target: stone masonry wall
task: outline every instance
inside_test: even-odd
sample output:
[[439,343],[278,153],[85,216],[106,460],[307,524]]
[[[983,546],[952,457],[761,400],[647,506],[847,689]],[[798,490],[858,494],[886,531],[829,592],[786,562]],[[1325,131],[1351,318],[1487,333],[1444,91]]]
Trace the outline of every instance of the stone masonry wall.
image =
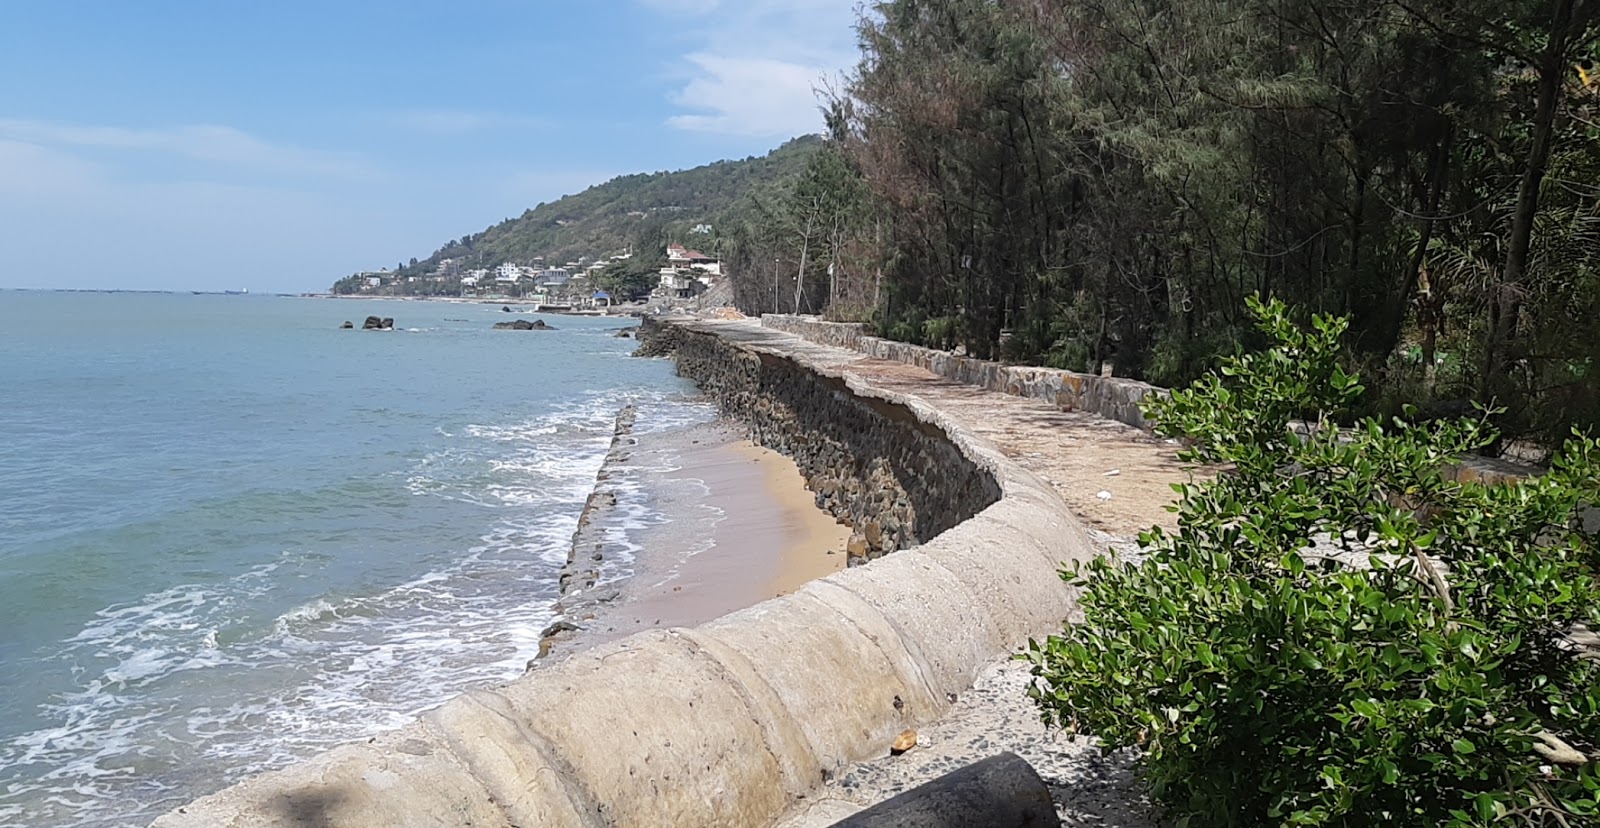
[[680,374],[693,380],[716,401],[726,416],[745,424],[755,442],[793,458],[815,495],[819,507],[855,528],[848,546],[850,564],[855,566],[893,551],[915,546],[966,520],[1000,498],[1000,489],[994,478],[962,455],[942,432],[916,418],[905,407],[852,395],[840,379],[822,376],[779,356],[742,349],[719,336],[646,320],[640,332],[641,355],[675,355]]
[[948,379],[1015,396],[1049,401],[1068,411],[1083,411],[1145,429],[1150,427],[1139,406],[1147,395],[1167,393],[1162,389],[1140,381],[1031,366],[1011,366],[866,335],[860,323],[834,323],[807,316],[765,314],[762,318],[762,326],[794,334],[823,345],[858,351],[870,357],[915,366]]
[[[1139,404],[1150,394],[1167,395],[1170,390],[1138,381],[1033,366],[1014,366],[962,357],[946,352],[866,335],[864,324],[828,322],[812,316],[765,314],[760,321],[764,327],[792,334],[822,345],[856,351],[872,358],[915,366],[952,380],[1011,395],[1053,402],[1063,410],[1087,412],[1149,431],[1153,424],[1145,418]],[[1463,482],[1502,483],[1539,473],[1535,468],[1501,460],[1479,457],[1466,457],[1448,467],[1445,474]]]

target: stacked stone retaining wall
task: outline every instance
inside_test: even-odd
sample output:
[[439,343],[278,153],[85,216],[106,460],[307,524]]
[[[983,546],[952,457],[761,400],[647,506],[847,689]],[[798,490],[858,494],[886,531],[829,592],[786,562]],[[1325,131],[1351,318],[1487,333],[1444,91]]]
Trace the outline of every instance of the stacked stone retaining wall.
[[854,350],[873,358],[915,366],[945,378],[1002,393],[1050,402],[1065,410],[1086,412],[1144,429],[1151,427],[1141,409],[1141,403],[1150,394],[1166,394],[1165,390],[1140,381],[1032,366],[1012,366],[867,335],[860,323],[834,323],[807,316],[768,314],[761,316],[763,326],[801,336],[819,344]]
[[[867,357],[914,366],[951,380],[1017,396],[1051,402],[1066,411],[1083,411],[1149,431],[1153,424],[1143,415],[1142,402],[1152,395],[1168,395],[1170,390],[1139,381],[1031,366],[1015,366],[964,357],[946,352],[867,335],[861,323],[834,323],[810,316],[765,313],[761,318],[762,326],[796,335],[818,344],[859,352]],[[1464,482],[1503,483],[1540,473],[1536,467],[1491,458],[1467,457],[1446,468],[1446,475]]]
[[[640,633],[532,670],[506,685],[466,693],[400,729],[252,779],[172,811],[155,822],[158,828],[242,828],[258,826],[572,826],[761,826],[771,822],[850,763],[885,752],[898,732],[937,719],[984,666],[1030,638],[1054,631],[1071,610],[1074,593],[1055,575],[1062,564],[1095,554],[1082,528],[1045,483],[1013,463],[954,419],[910,396],[874,387],[844,367],[856,358],[748,323],[659,322],[649,347],[676,351],[685,369],[768,444],[800,453],[819,480],[842,480],[846,469],[884,474],[838,501],[863,520],[903,513],[900,537],[924,543],[824,578],[789,594],[700,626]],[[887,510],[865,511],[881,490],[890,492]]]
[[918,419],[903,404],[852,394],[841,378],[820,375],[782,356],[744,348],[724,335],[646,320],[640,330],[641,354],[674,354],[680,374],[691,379],[717,402],[724,415],[747,426],[753,441],[793,458],[815,496],[818,506],[854,528],[848,549],[851,566],[920,544],[972,516],[1001,497],[995,479],[962,454],[940,428]]

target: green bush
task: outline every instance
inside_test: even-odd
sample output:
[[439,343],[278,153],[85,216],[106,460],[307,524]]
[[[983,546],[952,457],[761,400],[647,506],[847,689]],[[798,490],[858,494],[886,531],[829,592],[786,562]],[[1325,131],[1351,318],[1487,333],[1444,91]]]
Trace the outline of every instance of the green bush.
[[950,351],[963,344],[967,331],[966,322],[958,316],[944,316],[928,319],[923,326],[923,343],[928,347],[940,350]]
[[1428,423],[1361,421],[1343,432],[1332,425],[1363,393],[1359,381],[1340,367],[1339,343],[1348,321],[1318,316],[1308,331],[1293,324],[1284,305],[1251,300],[1251,309],[1275,348],[1226,360],[1218,373],[1149,406],[1162,435],[1189,439],[1183,459],[1224,468],[1213,481],[1178,485],[1177,531],[1152,530],[1141,536],[1142,561],[1101,559],[1062,575],[1081,586],[1082,621],[1029,648],[1036,678],[1032,693],[1048,722],[1094,734],[1106,748],[1142,747],[1141,771],[1157,801],[1186,826],[1336,825],[1355,826],[1597,825],[1600,788],[1600,665],[1570,643],[1575,624],[1600,630],[1596,546],[1579,513],[1600,494],[1597,441],[1574,435],[1545,475],[1505,486],[1455,482],[1444,473],[1453,459],[1493,439],[1484,418]]

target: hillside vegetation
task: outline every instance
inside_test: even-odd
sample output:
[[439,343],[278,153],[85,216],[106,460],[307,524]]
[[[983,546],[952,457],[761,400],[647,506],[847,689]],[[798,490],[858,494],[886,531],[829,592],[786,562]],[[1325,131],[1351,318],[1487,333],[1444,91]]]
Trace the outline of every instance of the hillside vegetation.
[[[448,241],[425,259],[414,259],[399,268],[398,277],[429,275],[446,259],[457,259],[472,268],[492,268],[506,262],[526,264],[538,258],[555,265],[585,257],[597,258],[635,247],[649,259],[670,240],[678,240],[715,253],[721,239],[716,230],[722,224],[741,221],[741,214],[795,177],[821,144],[819,136],[806,136],[790,141],[764,156],[717,162],[687,170],[626,175],[549,203],[544,203],[482,231]],[[693,237],[688,231],[700,223],[712,226],[713,233]],[[408,285],[395,285],[396,292],[408,292]]]

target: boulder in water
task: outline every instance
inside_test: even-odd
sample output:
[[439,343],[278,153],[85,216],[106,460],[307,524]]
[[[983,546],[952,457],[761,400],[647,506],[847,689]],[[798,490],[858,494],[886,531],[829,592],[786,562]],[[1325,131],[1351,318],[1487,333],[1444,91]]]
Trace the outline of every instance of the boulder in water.
[[394,320],[391,318],[382,318],[375,316],[369,316],[365,320],[362,326],[362,330],[392,330],[394,326]]
[[352,322],[347,320],[341,325],[341,329],[353,329],[354,327]]
[[517,320],[512,322],[502,322],[493,324],[493,328],[499,330],[554,330],[556,329],[548,325],[542,320]]

